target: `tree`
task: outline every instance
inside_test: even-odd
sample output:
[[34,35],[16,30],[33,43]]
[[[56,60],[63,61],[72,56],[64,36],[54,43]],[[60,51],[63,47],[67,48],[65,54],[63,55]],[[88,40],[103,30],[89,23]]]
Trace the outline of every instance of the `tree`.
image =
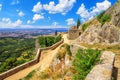
[[77,24],[77,28],[79,28],[80,24],[81,24],[80,19],[78,19]]
[[55,32],[55,36],[57,36],[57,29]]

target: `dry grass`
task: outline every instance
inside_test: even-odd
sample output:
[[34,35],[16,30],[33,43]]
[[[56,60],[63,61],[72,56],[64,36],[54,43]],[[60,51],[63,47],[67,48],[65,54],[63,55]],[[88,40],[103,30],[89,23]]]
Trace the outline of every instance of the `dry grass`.
[[88,48],[95,48],[96,50],[96,48],[101,50],[105,50],[112,51],[116,53],[120,52],[120,44],[113,44],[109,45],[103,44],[98,43],[94,44],[81,43],[79,43],[79,44]]

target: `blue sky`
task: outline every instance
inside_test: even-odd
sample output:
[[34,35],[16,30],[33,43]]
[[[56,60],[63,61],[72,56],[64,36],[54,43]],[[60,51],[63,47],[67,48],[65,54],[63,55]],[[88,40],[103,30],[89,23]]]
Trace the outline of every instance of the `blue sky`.
[[114,4],[117,0],[0,0],[0,28],[54,28],[59,27],[59,28],[63,27],[67,28],[71,26],[76,24],[77,19],[80,18],[81,22],[85,22],[85,21],[93,18],[99,13],[104,10],[105,10]]

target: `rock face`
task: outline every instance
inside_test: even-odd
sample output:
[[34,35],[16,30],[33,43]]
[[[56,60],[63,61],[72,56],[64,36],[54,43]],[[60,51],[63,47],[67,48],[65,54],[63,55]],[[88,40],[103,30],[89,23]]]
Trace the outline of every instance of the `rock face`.
[[120,28],[120,2],[116,3],[113,9],[112,15],[113,13],[112,18],[112,23],[116,26]]
[[105,14],[110,14],[112,17],[111,21],[113,24],[114,25],[120,28],[120,0],[118,0],[118,1],[115,5],[111,7],[107,10],[106,10]]
[[91,25],[78,39],[79,42],[90,43],[90,44],[97,43],[116,43],[120,42],[120,30],[115,27],[115,26],[108,23],[104,24],[101,28],[101,25],[100,24],[96,26],[95,25]]
[[[89,43],[89,44],[98,43],[106,43],[104,44],[109,43],[107,44],[116,43],[120,43],[120,0],[118,0],[118,1],[115,5],[111,7],[107,10],[105,11],[104,15],[108,14],[111,15],[111,21],[109,22],[107,22],[103,25],[100,24],[102,23],[98,23],[100,22],[96,20],[98,19],[94,19],[98,22],[97,23],[93,23],[90,25],[89,26],[81,35],[78,39],[78,42]],[[95,21],[90,21],[93,22]]]

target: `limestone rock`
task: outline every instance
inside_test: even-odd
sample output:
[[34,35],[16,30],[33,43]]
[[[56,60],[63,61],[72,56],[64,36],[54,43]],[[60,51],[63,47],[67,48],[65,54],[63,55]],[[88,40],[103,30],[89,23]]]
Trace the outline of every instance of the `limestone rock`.
[[87,29],[86,30],[78,39],[77,41],[79,42],[90,43],[88,44],[99,43],[109,43],[107,44],[111,43],[115,43],[118,42],[116,43],[120,42],[120,30],[115,27],[114,25],[107,23],[102,26],[99,24],[98,26],[92,25]]

